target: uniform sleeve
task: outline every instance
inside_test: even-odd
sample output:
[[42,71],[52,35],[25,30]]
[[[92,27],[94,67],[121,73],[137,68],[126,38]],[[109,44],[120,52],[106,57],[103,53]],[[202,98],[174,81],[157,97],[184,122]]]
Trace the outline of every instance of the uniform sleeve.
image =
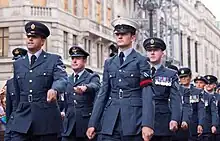
[[96,93],[99,91],[101,83],[100,85],[100,78],[98,74],[93,74],[91,78],[90,83],[86,84],[87,88],[87,91],[86,92],[94,94],[94,99],[96,97]]
[[98,94],[95,101],[91,117],[90,116],[90,120],[88,126],[89,127],[95,127],[97,130],[99,123],[99,122],[101,118],[101,116],[103,112],[104,108],[106,104],[106,102],[109,96],[109,91],[110,87],[109,80],[108,67],[108,60],[106,60],[104,65],[104,69],[102,85],[99,92],[98,93]]
[[142,126],[144,127],[148,127],[152,129],[154,129],[154,125],[155,111],[155,103],[153,98],[154,94],[151,83],[152,81],[150,75],[151,77],[150,70],[150,66],[146,59],[140,61],[140,65],[141,81],[145,85],[141,85],[142,89],[142,102],[143,106],[142,111]]
[[65,70],[65,67],[62,61],[60,55],[56,60],[54,68],[53,76],[53,80],[54,80],[52,85],[52,89],[56,90],[59,93],[63,93],[65,91],[67,83],[67,74]]
[[173,120],[179,123],[181,120],[181,115],[182,111],[181,113],[182,108],[181,95],[179,89],[180,91],[180,86],[178,80],[177,74],[175,74],[172,78],[172,84],[170,88],[170,97],[171,111],[172,115],[171,116],[171,120]]
[[11,86],[8,85],[8,81],[6,84],[6,117],[7,121],[8,121],[12,112],[12,103],[9,91],[9,87]]
[[182,112],[182,121],[184,121],[188,123],[188,125],[190,121],[190,117],[192,113],[192,106],[190,102],[190,90],[188,89],[184,89],[183,93],[183,97]]
[[211,109],[212,122],[212,126],[213,126],[217,127],[218,125],[218,112],[217,107],[216,100],[215,96],[211,95],[210,97]]
[[200,92],[199,95],[199,99],[200,99],[197,105],[198,113],[198,125],[204,126],[205,120],[205,105],[203,99],[202,101],[203,97],[202,99],[203,95],[203,92]]
[[13,72],[14,76],[13,79],[14,87],[16,94],[16,105],[17,107],[20,101],[20,89],[18,83],[16,69],[16,63],[15,65],[16,61],[15,63],[14,61],[13,66],[14,74]]

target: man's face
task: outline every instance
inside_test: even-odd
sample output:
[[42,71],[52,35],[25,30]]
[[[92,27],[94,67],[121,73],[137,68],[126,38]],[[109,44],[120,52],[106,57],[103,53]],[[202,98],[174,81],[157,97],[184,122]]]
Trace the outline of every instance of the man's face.
[[187,86],[190,85],[191,77],[189,76],[182,76],[184,77],[180,77],[180,84],[185,85],[183,86]]
[[155,63],[156,64],[160,63],[161,60],[164,54],[162,50],[158,48],[151,48],[153,49],[149,49],[148,48],[147,53],[148,58],[149,56],[150,62],[154,64]]
[[118,47],[121,48],[126,48],[132,44],[132,43],[135,39],[135,35],[133,35],[130,33],[118,33],[114,34],[116,35],[116,42]]
[[210,92],[213,91],[216,86],[217,85],[213,83],[211,84],[207,84],[205,87],[206,90]]
[[204,88],[206,84],[204,81],[199,80],[198,79],[195,83],[196,88],[203,89],[204,89]]
[[36,51],[40,50],[43,45],[44,45],[45,39],[41,38],[43,37],[37,36],[27,36],[27,37],[26,41],[28,50],[32,51]]
[[76,72],[80,71],[85,68],[86,61],[87,59],[83,57],[72,57],[72,64],[71,65],[73,70]]

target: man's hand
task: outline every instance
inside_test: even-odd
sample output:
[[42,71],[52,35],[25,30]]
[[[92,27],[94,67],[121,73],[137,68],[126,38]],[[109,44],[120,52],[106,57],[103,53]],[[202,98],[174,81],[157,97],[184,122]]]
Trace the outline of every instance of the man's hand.
[[82,94],[82,93],[86,92],[87,88],[87,86],[76,86],[78,87],[74,87],[74,91],[78,94]]
[[47,95],[47,100],[48,102],[57,101],[57,91],[53,89],[49,89],[51,90],[48,90]]
[[65,112],[61,112],[61,116],[62,120],[64,120],[65,114]]
[[215,126],[212,126],[211,130],[212,132],[212,134],[216,134],[217,129],[216,128]]
[[144,140],[145,141],[150,141],[150,140],[152,137],[154,133],[154,132],[151,128],[147,127],[143,127],[142,130],[142,137]]
[[184,130],[188,129],[188,125],[187,122],[183,121],[181,125],[181,128]]
[[170,130],[174,132],[178,130],[178,123],[176,121],[172,120],[171,120],[169,124],[169,126]]
[[94,138],[96,134],[95,129],[94,127],[89,127],[87,130],[86,134],[89,139],[90,140]]
[[197,130],[198,136],[202,135],[203,131],[203,127],[200,125],[198,125]]

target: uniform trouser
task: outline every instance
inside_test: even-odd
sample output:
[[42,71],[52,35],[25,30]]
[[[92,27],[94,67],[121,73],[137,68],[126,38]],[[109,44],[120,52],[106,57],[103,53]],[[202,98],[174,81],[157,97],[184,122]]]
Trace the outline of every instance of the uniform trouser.
[[4,141],[11,141],[13,133],[12,131],[6,133],[5,131],[4,137]]
[[172,141],[188,141],[189,136],[189,132],[190,131],[181,129],[177,131],[177,133],[176,131],[172,137]]
[[119,112],[115,125],[112,135],[104,134],[100,134],[98,138],[98,141],[143,141],[141,134],[141,133],[137,135],[125,136],[123,136],[122,127],[121,123],[120,112]]
[[220,141],[220,133],[219,133],[215,135],[214,136],[215,141]]
[[76,137],[76,128],[75,127],[77,126],[74,126],[73,130],[70,135],[71,136],[64,136],[62,137],[62,141],[96,141],[96,139],[90,140],[85,136],[86,137]]
[[172,137],[170,136],[153,136],[151,140],[152,141],[172,141]]
[[199,141],[216,141],[215,136],[214,134],[209,133],[205,134],[207,133],[203,134],[199,137]]
[[12,136],[12,140],[10,141],[58,141],[58,135],[56,134],[38,135],[34,135],[29,133],[25,134],[24,133],[14,132]]
[[199,141],[199,139],[198,135],[191,135],[188,140],[189,141]]

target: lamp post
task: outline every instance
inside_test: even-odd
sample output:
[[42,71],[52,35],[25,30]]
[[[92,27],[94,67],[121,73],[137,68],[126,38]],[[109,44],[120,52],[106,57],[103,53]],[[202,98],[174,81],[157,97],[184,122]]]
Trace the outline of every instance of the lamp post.
[[149,16],[149,36],[152,37],[153,37],[153,13],[156,8],[156,4],[155,0],[145,0],[144,5],[143,4],[144,8],[146,8],[147,9],[149,13],[148,12]]

